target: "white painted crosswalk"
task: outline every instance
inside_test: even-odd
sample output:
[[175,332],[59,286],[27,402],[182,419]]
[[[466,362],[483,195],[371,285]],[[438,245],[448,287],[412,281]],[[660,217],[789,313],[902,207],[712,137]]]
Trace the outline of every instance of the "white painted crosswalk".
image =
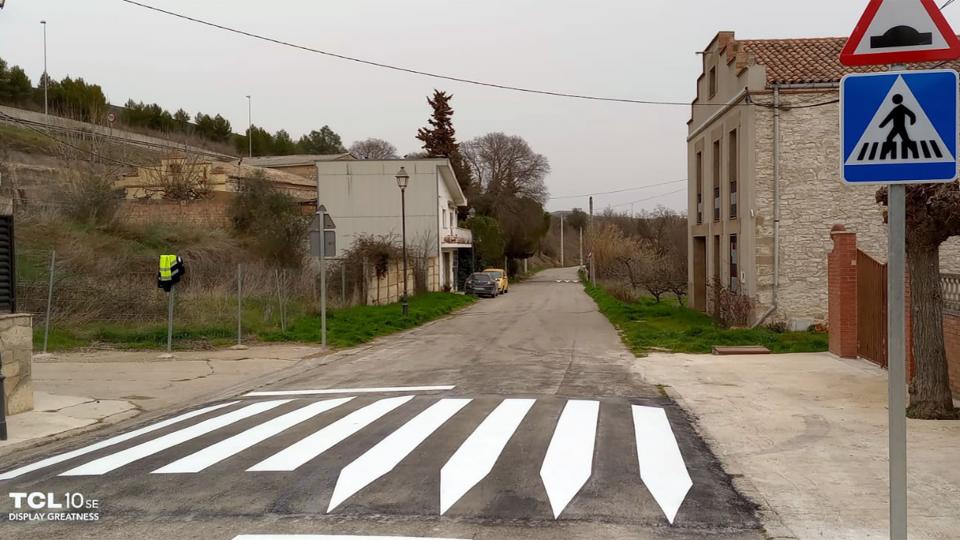
[[[93,477],[116,473],[143,459],[149,468],[133,469],[147,478],[166,475],[208,474],[215,464],[216,474],[288,473],[308,466],[309,472],[337,466],[316,489],[330,494],[324,508],[332,514],[350,500],[376,495],[385,485],[376,481],[386,476],[409,474],[428,475],[440,484],[434,509],[440,516],[455,508],[474,508],[477,497],[490,497],[489,488],[475,489],[483,482],[521,481],[519,475],[526,475],[542,484],[553,518],[561,518],[594,474],[597,459],[633,460],[632,456],[606,455],[598,430],[601,414],[631,418],[636,444],[635,479],[616,479],[643,485],[651,494],[669,523],[673,523],[693,484],[666,412],[663,408],[593,400],[550,400],[541,408],[535,398],[446,398],[406,395],[383,398],[348,396],[327,399],[295,398],[246,402],[228,402],[205,407],[0,474],[0,480],[10,480],[72,461],[65,472],[51,471],[63,477]],[[523,462],[510,461],[511,474],[490,475],[504,465],[502,457],[511,444],[525,444],[538,437],[544,443],[536,453],[521,452]],[[425,453],[421,448],[448,423],[456,423],[457,440],[441,452]],[[397,467],[416,454],[417,468]],[[248,456],[234,472],[229,472],[240,455]],[[335,461],[324,457],[334,448]],[[421,412],[403,412],[408,405]],[[410,481],[420,484],[426,479],[421,476]],[[534,433],[523,426],[540,426]]]

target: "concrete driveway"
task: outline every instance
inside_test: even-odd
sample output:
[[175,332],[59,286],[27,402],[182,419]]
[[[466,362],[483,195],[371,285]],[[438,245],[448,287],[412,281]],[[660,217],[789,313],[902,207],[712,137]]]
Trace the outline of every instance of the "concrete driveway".
[[[38,538],[185,538],[230,539],[242,534],[386,535],[425,538],[528,539],[583,538],[764,538],[752,504],[739,495],[683,410],[633,369],[636,360],[576,281],[576,269],[546,271],[495,299],[485,300],[447,318],[355,350],[337,353],[312,369],[256,388],[254,394],[212,395],[206,403],[47,448],[11,456],[0,468],[0,488],[11,492],[80,493],[101,502],[97,523],[2,523],[4,536]],[[12,500],[0,501],[4,520],[14,509]]]

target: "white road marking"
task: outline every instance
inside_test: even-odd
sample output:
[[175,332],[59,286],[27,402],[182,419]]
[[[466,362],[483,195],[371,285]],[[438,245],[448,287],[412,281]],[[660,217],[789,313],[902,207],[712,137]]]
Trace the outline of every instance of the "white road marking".
[[441,399],[392,433],[343,469],[338,479],[328,510],[329,513],[351,496],[378,478],[389,472],[438,428],[469,403],[472,399]]
[[441,391],[454,389],[456,386],[451,385],[449,386],[427,386],[405,387],[362,388],[342,389],[304,390],[274,391],[262,391],[245,394],[245,397],[270,397],[283,396],[306,395],[344,394],[367,393],[379,393],[412,392]]
[[273,419],[201,450],[154,471],[155,474],[178,473],[195,473],[215,464],[313,417],[350,401],[353,397],[343,398],[316,402]]
[[641,479],[666,515],[668,521],[672,524],[678,511],[688,492],[693,485],[665,412],[662,408],[634,406],[632,407]]
[[291,401],[292,400],[277,400],[256,403],[220,416],[215,417],[191,426],[90,462],[60,474],[61,476],[101,475],[138,460],[249,417],[264,412]]
[[599,401],[570,400],[566,405],[560,417],[544,459],[540,473],[555,517],[556,519],[592,475],[593,458],[599,412]]
[[355,411],[292,445],[246,470],[249,471],[292,471],[296,469],[367,426],[383,416],[411,400],[415,396],[405,396],[393,398],[382,399]]
[[637,439],[637,459],[640,464],[640,477],[650,493],[657,502],[671,525],[693,484],[674,435],[665,411],[658,407],[644,407],[633,405],[633,426]]
[[366,536],[344,535],[324,535],[302,534],[246,534],[237,536],[232,540],[466,540],[464,539],[441,538],[431,537],[410,537],[388,536]]
[[76,450],[55,456],[0,474],[0,480],[8,480],[30,472],[66,461],[105,448],[118,444],[137,437],[204,414],[219,409],[238,403],[236,402],[228,402],[207,407],[193,411],[126,433],[99,442]]
[[443,514],[465,494],[490,473],[502,451],[536,400],[532,399],[506,399],[492,411],[460,447],[441,470],[440,503],[440,513]]

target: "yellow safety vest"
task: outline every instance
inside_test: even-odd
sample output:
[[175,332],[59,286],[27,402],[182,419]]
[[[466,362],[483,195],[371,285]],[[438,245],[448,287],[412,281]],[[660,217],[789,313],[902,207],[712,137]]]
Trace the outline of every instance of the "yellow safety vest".
[[173,277],[172,267],[177,261],[177,255],[161,255],[159,264],[160,266],[160,281],[171,281]]

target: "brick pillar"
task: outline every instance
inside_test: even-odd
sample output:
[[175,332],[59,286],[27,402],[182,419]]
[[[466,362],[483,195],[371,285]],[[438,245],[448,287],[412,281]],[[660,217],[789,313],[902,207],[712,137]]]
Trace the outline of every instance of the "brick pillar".
[[829,293],[828,308],[829,338],[829,352],[844,358],[857,358],[858,352],[857,260],[857,240],[855,232],[846,231],[843,225],[835,225],[830,233],[834,245],[833,249],[828,255],[828,289]]

